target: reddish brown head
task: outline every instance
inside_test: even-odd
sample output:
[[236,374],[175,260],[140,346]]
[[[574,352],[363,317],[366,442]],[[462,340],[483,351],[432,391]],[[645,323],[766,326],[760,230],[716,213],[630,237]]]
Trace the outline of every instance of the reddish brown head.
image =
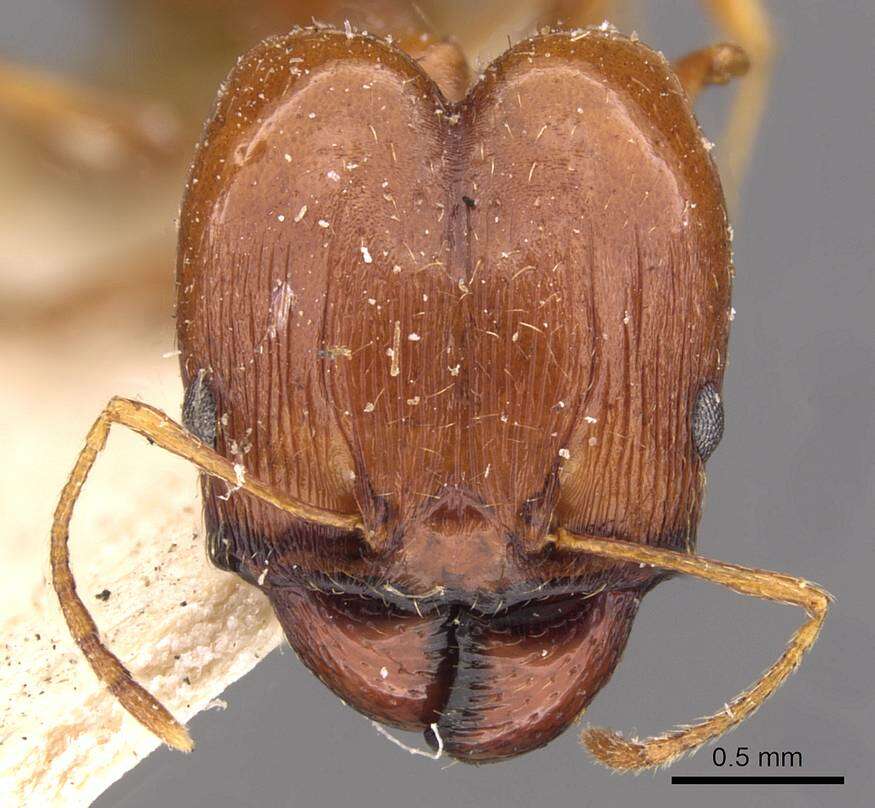
[[623,649],[641,597],[658,579],[656,570],[556,552],[546,538],[553,527],[674,548],[694,546],[705,461],[716,439],[729,313],[730,249],[720,184],[680,85],[661,55],[612,33],[552,34],[524,41],[503,55],[459,103],[449,103],[433,80],[400,49],[370,38],[322,30],[269,39],[244,57],[228,79],[197,155],[182,212],[179,259],[179,335],[184,383],[204,386],[219,423],[215,447],[251,474],[311,504],[362,515],[373,541],[304,523],[218,481],[205,481],[206,518],[214,560],[263,587],[301,659],[336,693],[365,714],[395,726],[424,729],[435,722],[448,752],[467,761],[506,758],[545,744],[572,722],[609,677]]

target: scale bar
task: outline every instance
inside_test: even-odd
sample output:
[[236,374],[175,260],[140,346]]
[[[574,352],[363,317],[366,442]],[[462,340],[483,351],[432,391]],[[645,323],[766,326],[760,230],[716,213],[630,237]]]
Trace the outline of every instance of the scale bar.
[[796,784],[803,785],[844,785],[845,781],[844,776],[746,776],[671,776],[671,784],[692,785],[790,785]]

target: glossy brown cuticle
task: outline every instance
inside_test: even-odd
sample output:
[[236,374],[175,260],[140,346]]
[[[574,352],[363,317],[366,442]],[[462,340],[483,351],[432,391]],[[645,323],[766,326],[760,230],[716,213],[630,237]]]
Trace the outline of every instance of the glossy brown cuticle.
[[693,444],[690,424],[697,393],[707,384],[721,388],[729,321],[730,247],[720,182],[678,81],[661,55],[611,32],[552,33],[521,42],[502,55],[467,92],[468,68],[450,45],[417,63],[396,46],[364,36],[319,30],[270,39],[242,58],[225,85],[196,156],[182,210],[178,276],[178,333],[184,382],[205,378],[218,412],[217,451],[257,478],[317,507],[362,515],[373,542],[303,522],[217,480],[204,479],[208,530],[221,531],[242,574],[266,590],[296,652],[324,682],[355,708],[385,723],[421,730],[436,722],[447,751],[465,760],[496,760],[540,747],[569,725],[611,675],[624,646],[642,595],[659,580],[659,570],[557,551],[545,542],[553,526],[675,549],[694,548],[702,493],[702,461]]

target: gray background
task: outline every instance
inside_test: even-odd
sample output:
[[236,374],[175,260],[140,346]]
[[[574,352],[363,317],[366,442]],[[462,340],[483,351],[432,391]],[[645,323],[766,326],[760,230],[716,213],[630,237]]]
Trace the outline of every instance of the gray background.
[[[190,724],[199,748],[190,756],[159,750],[99,799],[100,808],[162,806],[450,806],[699,806],[854,806],[871,803],[875,741],[873,596],[875,500],[873,496],[873,395],[875,391],[873,263],[873,148],[875,4],[869,1],[770,2],[782,43],[768,111],[735,219],[737,273],[731,359],[725,386],[727,426],[724,442],[709,464],[709,495],[699,534],[701,552],[727,560],[789,572],[819,581],[838,597],[821,639],[801,669],[758,714],[719,742],[733,757],[736,747],[802,751],[805,774],[846,774],[847,786],[722,787],[670,786],[669,774],[716,773],[709,748],[661,773],[619,777],[592,764],[571,730],[545,749],[511,762],[477,768],[411,757],[379,736],[365,719],[344,706],[304,669],[292,652],[276,653],[225,694],[228,710],[204,714]],[[644,602],[620,668],[586,714],[589,722],[648,735],[715,709],[768,666],[802,617],[798,610],[756,602],[691,580],[675,580],[659,586]],[[3,53],[62,66],[65,52],[92,45],[96,8],[88,3],[42,1],[0,6]],[[690,0],[651,7],[649,40],[673,56],[712,37]],[[715,90],[698,110],[707,132],[715,140],[728,96]]]

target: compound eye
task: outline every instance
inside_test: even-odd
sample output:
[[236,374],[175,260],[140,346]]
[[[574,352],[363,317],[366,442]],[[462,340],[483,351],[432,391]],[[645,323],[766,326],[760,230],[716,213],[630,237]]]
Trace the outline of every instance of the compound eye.
[[202,442],[211,448],[215,448],[216,438],[216,422],[217,408],[214,396],[207,385],[206,379],[207,371],[200,369],[187,388],[185,392],[182,410],[182,422],[186,429],[198,438]]
[[692,439],[697,452],[703,462],[709,458],[721,440],[724,428],[724,411],[720,394],[713,383],[708,382],[702,386],[697,395],[692,414]]

